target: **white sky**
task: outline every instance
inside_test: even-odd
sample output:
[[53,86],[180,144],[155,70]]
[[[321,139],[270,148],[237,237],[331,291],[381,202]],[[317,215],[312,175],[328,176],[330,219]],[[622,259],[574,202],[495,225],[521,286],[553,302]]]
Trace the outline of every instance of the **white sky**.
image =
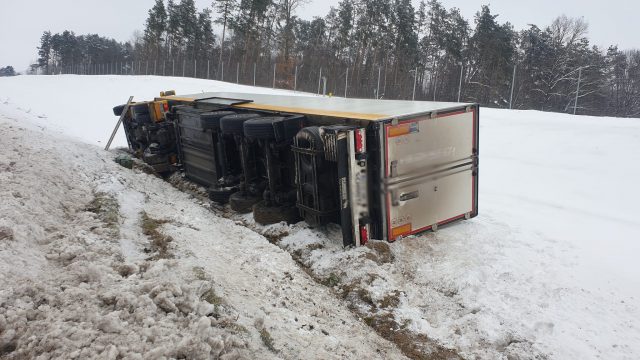
[[[133,32],[143,28],[148,9],[153,5],[154,0],[0,0],[0,67],[11,65],[21,72],[37,59],[37,48],[42,31],[60,32],[66,29],[72,30],[77,34],[95,33],[122,41],[129,40]],[[572,0],[494,0],[490,2],[493,14],[500,14],[498,20],[502,22],[509,21],[519,30],[532,23],[542,27],[547,25],[556,17],[563,14],[573,17],[584,17],[590,25],[589,36],[593,44],[605,47],[611,44],[618,44],[621,49],[640,48],[640,35],[638,35],[637,17],[640,10],[640,0],[618,0],[596,1]],[[308,19],[318,16],[324,16],[332,5],[336,6],[340,0],[308,0],[311,1],[298,11],[301,17]],[[482,2],[471,0],[441,0],[447,8],[456,7],[460,8],[463,14],[472,24],[474,14],[480,9]],[[211,5],[211,0],[195,0],[200,8]],[[412,0],[416,6],[419,0]]]

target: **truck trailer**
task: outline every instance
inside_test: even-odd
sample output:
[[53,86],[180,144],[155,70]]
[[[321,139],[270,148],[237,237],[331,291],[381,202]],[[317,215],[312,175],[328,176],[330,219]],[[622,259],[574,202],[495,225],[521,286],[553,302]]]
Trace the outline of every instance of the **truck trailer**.
[[479,137],[479,105],[470,103],[461,103],[340,98],[334,97],[256,94],[223,92],[177,95],[171,90],[150,101],[133,102],[115,107],[114,112],[122,121],[130,150],[161,175],[181,170],[187,178],[207,188],[211,201],[228,205],[236,212],[252,212],[257,223],[268,224],[283,221],[292,223],[303,220],[313,227],[334,223],[341,226],[344,246],[359,246],[371,239],[392,241],[478,215]]

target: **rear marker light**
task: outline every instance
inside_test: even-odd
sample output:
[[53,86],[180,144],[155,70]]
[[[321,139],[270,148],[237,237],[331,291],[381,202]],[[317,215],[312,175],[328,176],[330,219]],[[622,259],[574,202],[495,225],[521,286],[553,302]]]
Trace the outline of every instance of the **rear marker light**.
[[367,244],[369,239],[368,230],[366,225],[360,225],[360,241],[361,245],[365,245]]
[[363,129],[358,129],[354,131],[355,139],[355,149],[356,153],[363,153],[365,150],[365,130]]

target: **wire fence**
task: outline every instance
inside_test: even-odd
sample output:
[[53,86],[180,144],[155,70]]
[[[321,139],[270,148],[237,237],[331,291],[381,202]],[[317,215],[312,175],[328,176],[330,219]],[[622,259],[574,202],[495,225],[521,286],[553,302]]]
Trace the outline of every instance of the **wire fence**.
[[[342,65],[327,66],[319,61],[311,63],[278,62],[268,58],[260,62],[232,61],[195,60],[183,58],[184,59],[129,61],[102,63],[82,63],[65,66],[51,66],[40,69],[43,74],[169,76],[214,80],[267,88],[292,90],[329,96],[381,99],[392,99],[461,102],[479,102],[470,89],[474,82],[467,82],[466,75],[467,69],[463,63],[433,72],[419,68],[404,71],[384,66],[374,66],[356,68]],[[516,108],[524,88],[517,83],[519,69],[514,68],[510,86],[500,89],[499,93],[500,103],[495,102],[490,105],[507,108]],[[578,88],[570,95],[575,98],[567,112],[575,113],[579,106],[580,81],[578,77]]]
[[397,70],[389,69],[385,66],[370,67],[365,70],[346,66],[324,66],[320,64],[301,64],[276,62],[272,60],[258,62],[228,61],[221,63],[211,60],[191,60],[187,59],[171,60],[155,60],[113,62],[107,63],[82,63],[63,66],[51,66],[41,69],[41,74],[112,75],[138,75],[184,77],[222,81],[239,84],[278,89],[284,89],[333,96],[385,99],[456,101],[465,101],[463,72],[461,67],[455,70],[457,76],[443,76],[438,80],[438,74],[433,74],[418,68],[399,74]]

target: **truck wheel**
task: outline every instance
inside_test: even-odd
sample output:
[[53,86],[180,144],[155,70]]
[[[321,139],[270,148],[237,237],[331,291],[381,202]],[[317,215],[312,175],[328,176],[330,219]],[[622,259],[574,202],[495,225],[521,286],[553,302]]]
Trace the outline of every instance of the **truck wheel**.
[[252,206],[260,201],[262,199],[259,197],[249,196],[242,192],[243,191],[239,191],[232,194],[229,198],[229,204],[231,209],[239,213],[246,213],[251,212]]
[[254,219],[258,224],[266,225],[278,223],[284,221],[290,224],[298,222],[300,219],[299,210],[294,206],[267,206],[265,202],[261,201],[253,206],[253,213]]
[[229,200],[230,196],[234,193],[238,191],[237,187],[229,187],[217,188],[211,187],[208,192],[209,198],[210,200],[219,204],[226,204]]
[[115,116],[121,116],[122,112],[123,112],[125,107],[126,107],[126,104],[122,104],[124,105],[119,105],[113,108],[113,112]]
[[267,140],[274,140],[276,137],[274,126],[275,123],[280,122],[286,119],[283,117],[264,117],[260,118],[254,119],[249,120],[244,123],[244,135],[249,138]]
[[215,111],[213,112],[205,113],[201,114],[201,125],[202,129],[210,129],[215,132],[220,132],[220,119],[223,117],[236,114],[232,111]]
[[244,135],[244,130],[243,125],[245,121],[255,118],[259,117],[260,115],[253,113],[247,113],[243,114],[239,114],[229,115],[224,117],[220,119],[220,126],[222,134],[237,135]]

